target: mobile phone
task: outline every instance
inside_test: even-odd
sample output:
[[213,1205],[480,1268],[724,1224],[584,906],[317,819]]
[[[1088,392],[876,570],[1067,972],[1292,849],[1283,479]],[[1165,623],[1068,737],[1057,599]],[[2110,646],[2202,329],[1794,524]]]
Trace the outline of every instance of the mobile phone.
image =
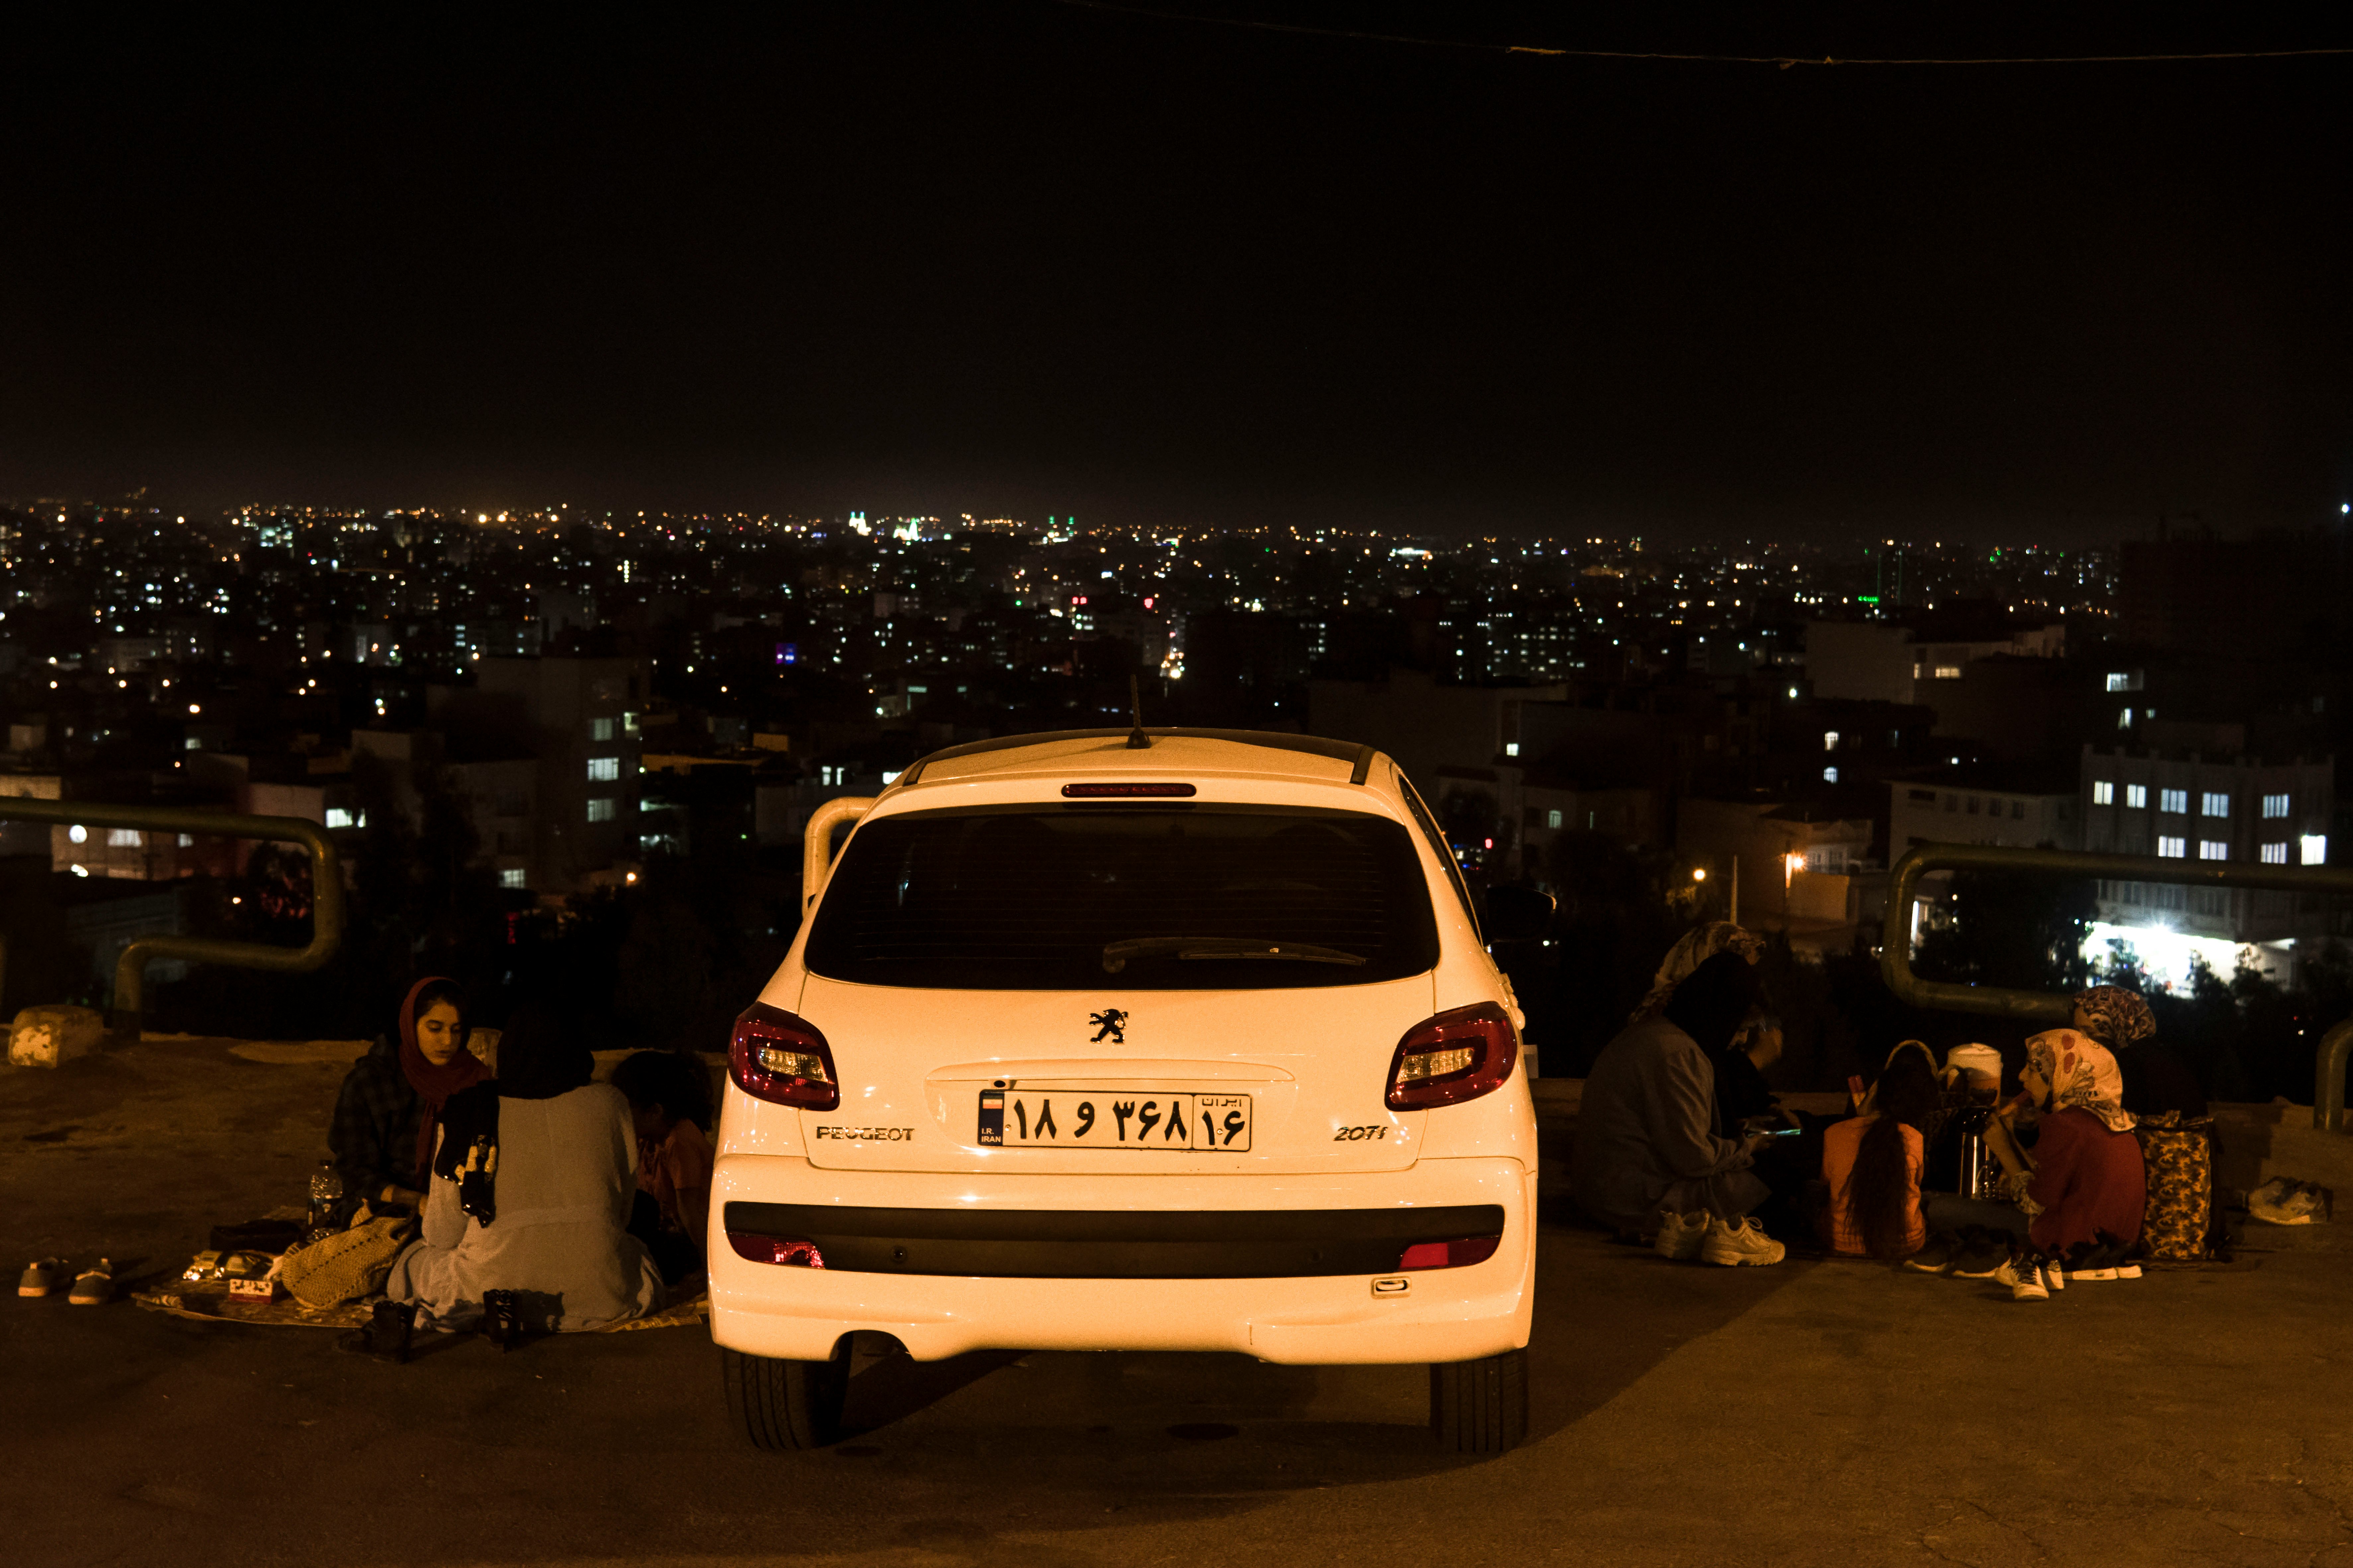
[[1769,1138],[1784,1138],[1799,1136],[1802,1132],[1802,1128],[1788,1127],[1785,1128],[1759,1130],[1760,1135]]

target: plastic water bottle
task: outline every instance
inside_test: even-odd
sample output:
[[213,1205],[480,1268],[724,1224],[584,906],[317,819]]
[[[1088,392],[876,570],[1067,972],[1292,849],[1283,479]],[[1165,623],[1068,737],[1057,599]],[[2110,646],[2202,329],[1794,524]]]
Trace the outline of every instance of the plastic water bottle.
[[314,1240],[332,1232],[334,1210],[344,1195],[343,1183],[332,1162],[322,1161],[309,1181],[309,1228],[306,1239]]

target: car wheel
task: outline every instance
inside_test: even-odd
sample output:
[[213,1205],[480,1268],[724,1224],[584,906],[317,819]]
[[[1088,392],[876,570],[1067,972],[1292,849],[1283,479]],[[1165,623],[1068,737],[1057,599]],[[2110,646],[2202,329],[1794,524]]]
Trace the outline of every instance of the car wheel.
[[755,1356],[722,1347],[721,1357],[725,1396],[732,1420],[754,1447],[768,1450],[797,1450],[825,1447],[839,1437],[849,1377],[851,1340],[844,1335],[833,1357],[824,1361],[799,1361]]
[[1513,1448],[1525,1439],[1527,1427],[1526,1352],[1522,1349],[1468,1362],[1433,1364],[1430,1369],[1430,1426],[1439,1448],[1462,1453],[1498,1453]]

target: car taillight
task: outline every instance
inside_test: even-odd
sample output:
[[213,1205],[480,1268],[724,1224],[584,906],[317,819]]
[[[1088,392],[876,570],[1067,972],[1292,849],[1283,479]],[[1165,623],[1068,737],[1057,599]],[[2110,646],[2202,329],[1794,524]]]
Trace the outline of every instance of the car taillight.
[[819,1110],[832,1110],[839,1106],[839,1089],[828,1046],[815,1026],[786,1011],[756,1003],[735,1019],[730,1049],[730,1077],[746,1093],[767,1101]]
[[1392,1110],[1423,1109],[1463,1102],[1493,1091],[1509,1078],[1516,1062],[1518,1041],[1508,1016],[1494,1003],[1482,1003],[1439,1014],[1410,1029],[1395,1050],[1385,1102]]
[[826,1268],[821,1253],[814,1243],[803,1238],[784,1237],[730,1230],[727,1234],[731,1247],[741,1258],[758,1263],[817,1268]]
[[1400,1272],[1470,1266],[1485,1261],[1494,1254],[1500,1243],[1500,1237],[1480,1237],[1413,1244],[1404,1248],[1397,1267]]

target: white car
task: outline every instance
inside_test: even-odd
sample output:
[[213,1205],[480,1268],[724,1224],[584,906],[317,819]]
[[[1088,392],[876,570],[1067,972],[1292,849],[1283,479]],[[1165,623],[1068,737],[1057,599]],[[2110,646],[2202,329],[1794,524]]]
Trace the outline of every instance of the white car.
[[[807,919],[783,964],[735,1026],[717,1145],[709,1242],[711,1319],[732,1414],[755,1445],[819,1447],[838,1434],[853,1333],[886,1334],[919,1361],[982,1349],[1237,1352],[1280,1363],[1431,1363],[1431,1422],[1446,1448],[1497,1451],[1524,1436],[1535,1237],[1537,1136],[1513,994],[1484,947],[1472,899],[1435,821],[1397,767],[1373,748],[1293,735],[1210,731],[1098,731],[1010,737],[934,752],[875,799],[832,803],[809,824]],[[857,826],[828,869],[830,832],[846,816]]]

